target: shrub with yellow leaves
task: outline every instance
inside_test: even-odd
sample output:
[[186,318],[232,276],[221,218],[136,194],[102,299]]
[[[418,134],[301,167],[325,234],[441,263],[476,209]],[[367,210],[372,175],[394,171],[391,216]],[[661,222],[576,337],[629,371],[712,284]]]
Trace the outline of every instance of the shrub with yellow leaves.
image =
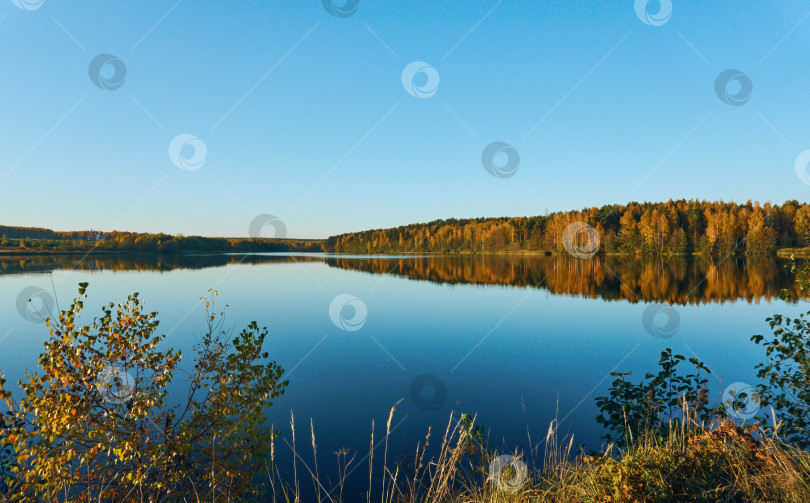
[[89,326],[77,324],[86,300],[87,283],[80,283],[78,297],[54,320],[48,320],[50,335],[39,358],[39,370],[28,371],[19,383],[23,396],[16,401],[0,377],[0,399],[4,399],[10,411],[0,420],[0,446],[14,448],[6,462],[6,477],[0,487],[12,501],[175,501],[190,493],[209,501],[247,496],[257,491],[251,481],[264,463],[270,442],[279,433],[266,427],[265,411],[284,391],[283,370],[261,349],[268,331],[253,322],[237,336],[222,328],[224,312],[213,313],[215,291],[206,306],[206,329],[194,348],[194,366],[183,373],[188,373],[188,392],[179,400],[167,392],[182,358],[180,352],[163,348],[164,335],[157,335],[157,312],[144,313],[137,292],[118,305],[108,304]]

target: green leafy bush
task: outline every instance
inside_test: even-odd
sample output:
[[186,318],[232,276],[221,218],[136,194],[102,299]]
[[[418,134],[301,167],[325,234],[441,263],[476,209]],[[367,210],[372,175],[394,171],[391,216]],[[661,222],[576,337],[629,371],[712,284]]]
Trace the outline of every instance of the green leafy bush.
[[769,418],[763,416],[760,420],[764,427],[776,429],[785,440],[803,449],[810,448],[810,321],[807,312],[796,318],[792,318],[777,314],[767,319],[773,332],[772,338],[767,339],[762,335],[754,335],[751,339],[765,348],[766,362],[756,365],[758,376],[763,382],[758,387],[762,405],[773,407],[778,425],[768,425]]
[[694,358],[688,360],[695,368],[694,372],[681,376],[679,365],[687,359],[683,355],[674,354],[669,347],[662,351],[658,364],[662,368],[657,374],[647,373],[643,382],[635,384],[626,379],[630,372],[611,372],[616,377],[608,391],[608,395],[595,398],[601,414],[597,415],[597,421],[609,431],[603,438],[624,448],[629,445],[642,434],[664,436],[669,429],[671,420],[677,421],[686,406],[699,419],[708,420],[714,412],[706,408],[708,401],[707,374],[712,373],[703,363]]

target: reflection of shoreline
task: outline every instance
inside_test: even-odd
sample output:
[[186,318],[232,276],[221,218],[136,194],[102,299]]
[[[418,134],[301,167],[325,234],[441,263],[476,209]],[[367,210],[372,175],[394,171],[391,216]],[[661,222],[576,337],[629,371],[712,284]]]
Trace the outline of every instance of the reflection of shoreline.
[[[0,260],[12,258],[24,258],[34,256],[79,256],[88,254],[88,250],[66,250],[62,251],[40,250],[36,249],[30,250],[7,250],[0,249]],[[93,250],[92,255],[143,255],[145,254],[132,251],[108,250]]]
[[0,256],[0,274],[47,272],[58,270],[166,272],[179,269],[200,269],[242,264],[251,265],[270,263],[316,261],[321,262],[322,258],[313,256],[273,255],[230,253],[140,254],[129,252],[95,253],[89,254],[61,254]]
[[[171,253],[148,252],[125,250],[95,250],[91,251],[73,250],[60,251],[36,250],[20,252],[4,250],[0,250],[0,261],[9,260],[26,259],[32,257],[80,257],[85,256],[90,257],[94,256],[115,257],[129,257],[146,258],[150,257],[163,258],[179,258],[199,256],[206,256],[249,255],[297,253],[298,252],[217,252],[195,251]],[[299,255],[306,255],[303,252]]]
[[566,255],[534,256],[497,254],[419,255],[380,255],[376,256],[284,253],[271,254],[211,253],[177,254],[137,254],[129,252],[112,252],[87,255],[63,254],[0,256],[0,274],[47,272],[57,270],[166,272],[177,269],[201,269],[243,264],[252,265],[303,262],[322,262],[331,267],[379,275],[389,274],[405,278],[442,284],[511,286],[543,289],[555,294],[607,300],[626,300],[632,302],[665,302],[673,304],[698,304],[742,300],[752,303],[776,299],[783,290],[792,291],[792,277],[780,259],[731,257],[723,261],[714,262],[704,257],[674,256],[663,258],[639,258],[624,256],[598,256],[583,261]]
[[651,259],[611,256],[580,260],[565,256],[529,257],[507,257],[496,255],[457,255],[438,257],[434,256],[388,261],[331,257],[325,260],[332,267],[355,270],[373,274],[386,274],[443,284],[493,285],[540,288],[555,294],[579,296],[609,300],[626,300],[632,302],[666,302],[672,304],[699,304],[741,300],[757,303],[763,299],[767,301],[778,298],[783,289],[792,290],[792,277],[776,258],[747,259],[735,257],[716,263],[706,259],[682,256],[663,259]]
[[[8,248],[0,248],[0,260],[11,257],[42,256],[67,256],[84,255],[90,253],[94,255],[171,256],[212,255],[235,254],[245,255],[250,254],[269,253],[303,255],[310,254],[340,256],[361,256],[357,253],[347,252],[327,252],[313,251],[309,252],[289,251],[268,251],[264,252],[248,251],[181,251],[172,253],[145,250],[109,250],[105,249],[81,250],[51,250]],[[481,256],[540,257],[544,256],[563,257],[568,253],[564,251],[524,250],[492,251],[459,251],[451,253],[424,251],[405,251],[377,252],[362,255],[369,257],[414,256],[446,257],[461,256]],[[598,253],[601,258],[614,257],[644,260],[686,258],[703,259],[710,260],[711,256],[701,253],[670,253],[658,255],[648,255],[620,252]],[[779,248],[773,253],[754,256],[754,259],[788,258],[792,255],[799,257],[810,256],[810,248],[794,248]],[[744,254],[736,254],[735,257],[744,258]]]

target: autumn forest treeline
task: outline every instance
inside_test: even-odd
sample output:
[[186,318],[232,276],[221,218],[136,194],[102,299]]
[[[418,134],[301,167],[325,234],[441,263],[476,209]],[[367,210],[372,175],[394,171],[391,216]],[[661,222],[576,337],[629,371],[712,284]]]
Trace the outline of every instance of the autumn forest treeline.
[[283,252],[287,251],[306,252],[315,252],[323,250],[319,240],[255,238],[226,238],[177,235],[112,231],[108,233],[97,231],[54,231],[50,229],[12,226],[0,226],[0,249],[31,250],[50,252],[97,251],[117,251],[159,253],[208,252],[212,253],[243,252]]
[[793,200],[780,205],[748,202],[744,204],[688,200],[670,201],[663,203],[636,203],[607,205],[576,211],[557,212],[542,216],[436,220],[392,228],[348,233],[330,237],[324,240],[208,237],[114,231],[107,233],[96,231],[55,231],[48,229],[0,225],[0,251],[16,250],[52,252],[79,251],[120,251],[166,253],[201,252],[273,252],[400,253],[561,252],[565,249],[563,234],[568,225],[579,222],[591,226],[599,240],[599,252],[647,255],[682,254],[716,255],[737,252],[752,255],[768,255],[778,249],[810,246],[810,205]]
[[557,212],[544,216],[437,220],[433,222],[344,234],[328,238],[324,244],[325,250],[338,253],[385,253],[408,252],[453,253],[475,252],[564,251],[563,232],[572,223],[583,222],[593,227],[599,237],[601,252],[651,255],[692,253],[706,255],[726,254],[736,252],[752,255],[769,254],[780,248],[810,246],[810,205],[793,200],[780,205],[748,202],[744,204],[687,200],[670,201],[663,203],[636,203],[607,205],[577,211]]

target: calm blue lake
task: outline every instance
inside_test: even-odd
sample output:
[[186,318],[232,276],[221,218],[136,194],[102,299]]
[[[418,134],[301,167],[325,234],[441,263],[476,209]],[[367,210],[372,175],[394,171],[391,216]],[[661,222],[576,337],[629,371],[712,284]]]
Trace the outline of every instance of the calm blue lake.
[[294,412],[299,449],[308,455],[310,418],[315,426],[322,474],[336,467],[334,452],[343,447],[357,453],[357,483],[367,484],[368,462],[359,463],[368,454],[372,420],[376,425],[375,442],[381,439],[390,408],[398,402],[389,449],[411,454],[416,441],[433,425],[434,435],[444,431],[451,411],[477,414],[479,423],[489,428],[491,443],[507,451],[539,445],[553,419],[559,419],[561,432],[574,434],[574,443],[598,449],[603,430],[595,421],[594,397],[606,393],[612,371],[632,371],[635,377],[656,369],[660,351],[667,346],[688,357],[697,357],[713,369],[712,401],[719,399],[725,385],[738,381],[756,383],[754,364],[762,360],[763,350],[748,340],[753,333],[769,334],[765,318],[774,313],[799,314],[807,306],[778,300],[777,293],[790,286],[791,277],[779,261],[665,259],[654,261],[612,258],[472,256],[438,257],[378,257],[280,254],[276,255],[171,257],[128,257],[94,256],[76,264],[80,256],[8,258],[0,259],[0,367],[11,384],[35,364],[48,329],[18,310],[18,298],[26,288],[42,289],[64,308],[74,296],[78,282],[90,282],[86,313],[98,314],[103,303],[122,300],[137,290],[150,310],[157,310],[169,343],[190,357],[194,337],[204,329],[204,306],[199,300],[211,288],[218,290],[220,308],[228,304],[226,324],[238,331],[253,319],[271,331],[267,349],[291,381],[284,395],[268,411],[268,420],[285,432],[275,448],[281,460],[289,456],[290,416]]

